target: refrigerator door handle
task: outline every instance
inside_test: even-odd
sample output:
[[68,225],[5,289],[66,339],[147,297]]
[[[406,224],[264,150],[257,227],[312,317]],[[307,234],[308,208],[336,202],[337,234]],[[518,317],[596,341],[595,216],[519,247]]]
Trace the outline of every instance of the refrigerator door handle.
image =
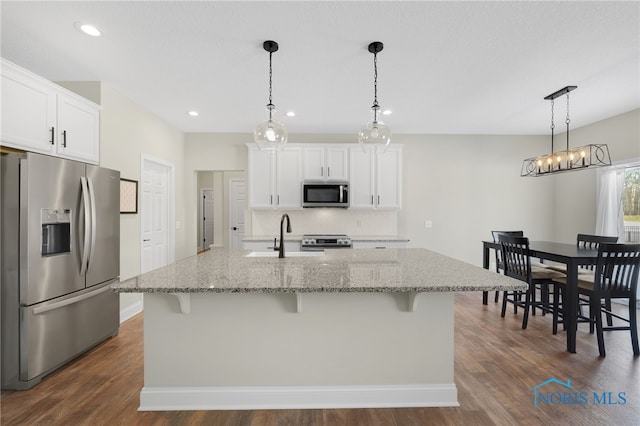
[[91,208],[91,245],[90,252],[87,264],[87,270],[92,262],[93,253],[95,252],[96,238],[96,208],[95,193],[92,181],[89,177],[87,181],[89,189],[89,196]]
[[91,236],[89,230],[89,223],[91,219],[90,205],[88,189],[87,184],[87,178],[81,175],[81,185],[82,195],[84,210],[84,238],[82,256],[80,275],[84,275],[86,273],[88,261],[90,240]]
[[107,291],[111,291],[111,286],[107,285],[97,290],[77,296],[58,302],[53,303],[46,306],[39,307],[33,308],[33,314],[36,315],[41,314],[73,304],[80,302],[103,293]]

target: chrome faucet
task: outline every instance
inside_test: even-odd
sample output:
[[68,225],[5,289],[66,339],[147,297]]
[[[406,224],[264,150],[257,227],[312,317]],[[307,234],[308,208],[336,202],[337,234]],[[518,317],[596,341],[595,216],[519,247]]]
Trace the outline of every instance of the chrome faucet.
[[[282,215],[280,227],[280,244],[278,248],[279,255],[277,256],[280,258],[285,258],[284,239],[284,222],[286,218],[287,226],[286,233],[290,233],[292,232],[289,215],[285,213],[285,214]],[[274,245],[274,251],[276,248],[274,243]]]

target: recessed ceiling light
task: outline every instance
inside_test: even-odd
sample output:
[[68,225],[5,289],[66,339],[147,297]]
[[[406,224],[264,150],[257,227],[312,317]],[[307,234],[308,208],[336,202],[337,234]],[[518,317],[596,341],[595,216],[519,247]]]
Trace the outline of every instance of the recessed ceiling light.
[[75,25],[76,28],[86,34],[92,36],[97,37],[101,35],[101,31],[96,27],[90,24],[84,24],[76,22]]
[[388,115],[392,114],[392,111],[387,109],[388,110],[384,110],[383,113],[382,111],[383,115]]
[[294,117],[296,115],[295,112],[291,111],[288,111],[286,114],[286,116],[290,117]]
[[192,110],[188,112],[188,116],[189,115],[193,117],[195,117],[199,116],[199,113],[197,111],[193,110]]

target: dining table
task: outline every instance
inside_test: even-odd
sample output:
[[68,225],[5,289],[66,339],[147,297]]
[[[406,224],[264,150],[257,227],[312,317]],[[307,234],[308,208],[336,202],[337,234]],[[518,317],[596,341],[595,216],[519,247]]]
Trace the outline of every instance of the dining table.
[[[578,268],[596,264],[599,250],[580,247],[576,244],[554,242],[550,241],[529,241],[529,247],[530,257],[540,259],[542,263],[549,261],[560,263],[566,265],[566,289],[563,295],[563,316],[566,328],[566,350],[571,353],[576,353],[576,341],[578,318],[578,305],[579,299],[577,283],[578,279]],[[500,250],[500,242],[483,241],[483,267],[489,270],[490,260],[490,250]],[[483,296],[483,305],[488,303],[488,292],[484,291]]]

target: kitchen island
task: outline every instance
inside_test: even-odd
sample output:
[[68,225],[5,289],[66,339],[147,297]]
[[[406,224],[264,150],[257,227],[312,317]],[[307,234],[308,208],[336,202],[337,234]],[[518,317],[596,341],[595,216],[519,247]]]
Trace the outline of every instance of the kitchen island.
[[525,289],[523,283],[425,249],[396,249],[328,250],[323,253],[289,253],[290,257],[279,259],[270,253],[231,252],[220,249],[214,249],[114,285],[114,291],[144,293],[144,386],[141,392],[140,410],[270,409],[289,408],[458,406],[453,374],[454,293],[458,291],[484,291]]

